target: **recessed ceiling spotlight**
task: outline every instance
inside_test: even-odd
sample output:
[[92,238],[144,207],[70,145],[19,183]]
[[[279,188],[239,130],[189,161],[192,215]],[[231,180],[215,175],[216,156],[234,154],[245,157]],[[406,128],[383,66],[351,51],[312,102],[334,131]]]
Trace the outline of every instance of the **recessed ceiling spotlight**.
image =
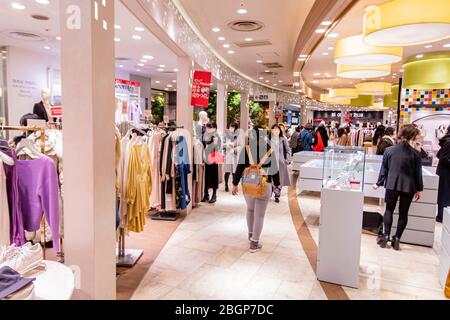
[[264,61],[260,60],[255,61],[258,63],[262,63]]
[[169,89],[167,87],[163,90],[168,91]]
[[59,36],[58,37],[57,35],[56,40],[61,41],[62,38]]
[[120,42],[122,40],[119,38],[114,38],[115,43],[116,42]]
[[219,42],[220,41],[224,41],[225,39],[225,37],[218,37]]
[[328,51],[329,49],[330,51],[335,49],[333,48],[335,47],[328,47]]
[[318,80],[314,80],[313,82],[314,84],[318,84],[320,82]]
[[137,72],[140,72],[142,70],[138,69],[137,68]]
[[330,21],[324,21],[320,24],[323,26],[328,26],[332,24],[334,22]]
[[353,84],[353,81],[350,81],[349,84]]
[[299,55],[299,58],[306,58],[309,56],[306,54],[303,54]]
[[274,83],[276,84],[273,84],[273,86],[277,86],[279,84]]
[[397,74],[398,73],[393,73],[393,76],[396,76]]
[[229,50],[228,53],[230,54],[234,54],[234,51],[233,50]]
[[380,79],[382,80],[386,79],[384,78],[384,77]]
[[123,65],[119,65],[119,68],[123,68],[124,66]]
[[248,42],[250,42],[254,40],[251,38],[245,38],[244,40]]
[[136,26],[135,31],[142,32],[146,30],[142,27],[137,27]]
[[426,45],[425,48],[428,48],[426,49],[431,48],[434,46],[430,45]]
[[176,83],[177,81],[176,80],[172,80],[172,83]]
[[322,74],[318,73],[314,73],[313,76],[320,76]]
[[238,8],[237,13],[242,14],[246,14],[248,11],[246,9],[242,8],[240,9],[239,10]]
[[298,61],[306,61],[306,58],[298,58]]
[[300,76],[300,72],[293,72],[293,76],[296,77]]
[[212,31],[215,32],[220,32],[220,28],[214,27],[216,28],[212,28]]
[[279,83],[282,83],[284,81],[282,80],[278,80]]
[[404,69],[400,69],[400,72],[404,72]]
[[268,83],[271,81],[267,80],[264,82]]
[[231,46],[228,44],[224,44],[223,46],[224,48],[228,48]]
[[52,49],[48,46],[45,46],[44,49],[48,50]]
[[139,63],[138,66],[142,67],[145,66],[143,63]]
[[164,69],[162,68],[158,68],[159,73],[160,72],[164,71]]
[[131,37],[135,40],[141,40],[142,38],[142,37],[138,35],[134,35]]
[[300,85],[300,83],[298,82],[294,82],[293,85],[295,87],[299,87]]
[[39,4],[48,5],[49,4],[49,0],[34,0]]
[[326,29],[322,28],[320,28],[314,31],[317,33],[322,34],[326,32]]
[[154,57],[150,55],[145,55],[144,54],[143,59],[150,60],[154,59]]
[[114,28],[117,29],[121,29],[121,26],[119,25],[114,25]]
[[393,75],[392,78],[396,78],[397,77]]
[[175,67],[174,72],[178,72],[178,69],[176,68]]
[[174,86],[170,84],[167,85],[168,88],[172,88]]
[[331,33],[327,35],[327,37],[332,38],[336,38],[340,35],[337,33]]
[[263,72],[270,73],[270,70],[268,69]]
[[161,82],[158,80],[156,80],[155,83],[158,84]]
[[20,10],[24,10],[25,8],[25,6],[19,3],[15,2],[11,4],[11,6],[13,9]]
[[423,58],[424,55],[423,54],[420,54],[416,55],[416,58]]
[[162,64],[158,66],[161,68],[165,68],[165,65]]
[[328,54],[330,53],[326,52],[321,53],[325,56],[330,55]]
[[141,59],[140,62],[145,63],[148,61],[144,59]]
[[265,78],[263,77],[259,77],[260,80],[263,80]]
[[450,43],[446,44],[444,44],[443,47],[446,48],[450,48]]

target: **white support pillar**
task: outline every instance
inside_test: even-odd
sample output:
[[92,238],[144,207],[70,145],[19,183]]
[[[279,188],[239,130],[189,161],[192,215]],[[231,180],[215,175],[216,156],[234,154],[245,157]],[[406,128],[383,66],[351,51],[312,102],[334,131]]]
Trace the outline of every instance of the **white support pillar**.
[[227,104],[228,100],[227,87],[224,83],[219,82],[217,86],[217,123],[218,131],[221,135],[222,134],[224,133],[226,128],[227,128]]
[[[193,139],[193,107],[191,106],[192,84],[193,61],[186,57],[178,57],[177,66],[178,71],[177,74],[177,97],[176,116],[177,126],[181,126],[184,128],[190,157],[190,163],[193,164],[193,149],[192,145]],[[192,175],[189,175],[189,190],[192,190],[193,183],[192,180]],[[192,201],[187,211],[189,213],[192,209]]]
[[248,130],[249,116],[249,108],[248,104],[249,100],[249,96],[248,92],[241,92],[241,98],[240,117],[240,128],[246,132]]
[[116,242],[115,219],[115,161],[114,118],[115,101],[114,84],[115,75],[114,30],[114,1],[72,0],[59,0],[62,44],[61,60],[64,119],[63,144],[64,148],[64,202],[65,230],[64,247],[66,264],[76,270],[76,276],[80,282],[79,295],[86,299],[116,299],[116,261],[115,252]]
[[269,104],[269,128],[273,126],[276,122],[274,108],[276,104],[276,102],[274,101],[270,101]]

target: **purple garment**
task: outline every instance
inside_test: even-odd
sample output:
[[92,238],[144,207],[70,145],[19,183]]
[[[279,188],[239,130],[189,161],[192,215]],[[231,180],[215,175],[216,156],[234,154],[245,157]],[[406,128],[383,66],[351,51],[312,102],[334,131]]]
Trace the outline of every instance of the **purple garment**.
[[[17,165],[10,166],[4,163],[4,169],[6,177],[8,199],[10,219],[10,231],[11,243],[21,246],[26,242],[21,209],[20,205],[18,189]],[[7,153],[17,162],[16,154],[13,150],[12,152]]]
[[39,229],[43,213],[44,213],[51,230],[53,243],[55,252],[59,252],[59,220],[60,214],[59,209],[58,186],[58,179],[56,167],[54,161],[46,155],[36,160],[17,160],[16,163],[17,170],[19,198],[22,214],[24,229],[28,231],[35,231]]

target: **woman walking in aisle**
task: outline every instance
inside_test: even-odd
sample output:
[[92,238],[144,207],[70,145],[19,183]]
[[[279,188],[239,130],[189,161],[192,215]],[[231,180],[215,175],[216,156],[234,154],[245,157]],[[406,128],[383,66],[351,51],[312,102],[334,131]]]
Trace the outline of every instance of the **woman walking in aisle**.
[[349,141],[347,131],[345,128],[339,128],[338,131],[338,139],[336,143],[336,146],[348,146]]
[[441,148],[437,155],[439,161],[436,173],[440,177],[439,181],[438,198],[438,214],[435,221],[442,223],[443,219],[443,213],[444,207],[450,206],[450,125],[448,126],[446,135],[440,139],[439,143]]
[[272,176],[273,185],[272,189],[275,197],[275,202],[278,203],[280,202],[281,191],[283,186],[290,186],[290,178],[288,170],[288,165],[292,162],[291,150],[289,146],[288,142],[281,129],[279,125],[276,124],[272,126],[270,136],[270,145],[274,153],[275,157],[276,164],[278,169],[275,175]]
[[[203,142],[205,149],[205,183],[204,196],[202,202],[216,203],[218,184],[219,186],[219,170],[218,165],[220,161],[218,160],[221,156],[221,141],[219,136],[217,132],[217,126],[215,122],[211,122],[206,125],[206,131]],[[209,189],[213,189],[213,193],[211,199],[209,197]]]
[[376,155],[384,155],[386,149],[389,147],[393,146],[395,143],[394,136],[395,132],[394,128],[390,127],[387,127],[385,131],[384,136],[380,139],[379,140],[376,150]]
[[246,144],[239,157],[239,163],[233,181],[233,187],[232,191],[233,195],[238,195],[238,185],[243,177],[242,185],[247,207],[247,214],[248,236],[250,243],[250,252],[255,252],[261,249],[260,237],[263,229],[265,214],[272,191],[272,177],[277,171],[276,160],[271,148],[266,139],[267,132],[257,126],[249,131]]
[[228,185],[230,175],[234,176],[237,167],[238,161],[238,157],[242,148],[243,142],[242,144],[241,138],[240,131],[236,123],[231,123],[226,131],[224,135],[223,142],[225,157],[224,169],[225,175],[224,174],[225,186],[225,192],[229,192],[229,183]]
[[396,251],[400,249],[400,240],[408,222],[408,212],[414,197],[419,202],[423,189],[422,167],[420,154],[415,148],[416,141],[420,136],[420,131],[412,125],[404,125],[399,132],[399,139],[400,143],[387,149],[384,154],[382,164],[377,183],[373,186],[375,190],[384,185],[386,191],[385,197],[386,209],[384,216],[384,234],[377,239],[378,244],[383,248],[385,248],[390,238],[391,229],[393,221],[393,215],[398,199],[400,199],[399,210],[399,215],[396,234],[392,237],[391,244]]

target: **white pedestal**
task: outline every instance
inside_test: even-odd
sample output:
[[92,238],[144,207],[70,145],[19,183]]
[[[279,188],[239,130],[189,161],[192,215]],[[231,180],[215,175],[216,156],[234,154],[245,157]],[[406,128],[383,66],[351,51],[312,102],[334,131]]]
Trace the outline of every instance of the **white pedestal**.
[[359,274],[361,242],[361,231],[363,212],[364,194],[360,192],[323,189],[321,196],[321,204],[317,272],[318,280],[346,286],[355,288],[359,288]]
[[35,275],[28,276],[37,278],[34,283],[35,287],[35,295],[37,300],[70,300],[73,294],[75,282],[72,270],[60,263],[52,261],[43,261],[46,266],[45,271],[40,272]]

